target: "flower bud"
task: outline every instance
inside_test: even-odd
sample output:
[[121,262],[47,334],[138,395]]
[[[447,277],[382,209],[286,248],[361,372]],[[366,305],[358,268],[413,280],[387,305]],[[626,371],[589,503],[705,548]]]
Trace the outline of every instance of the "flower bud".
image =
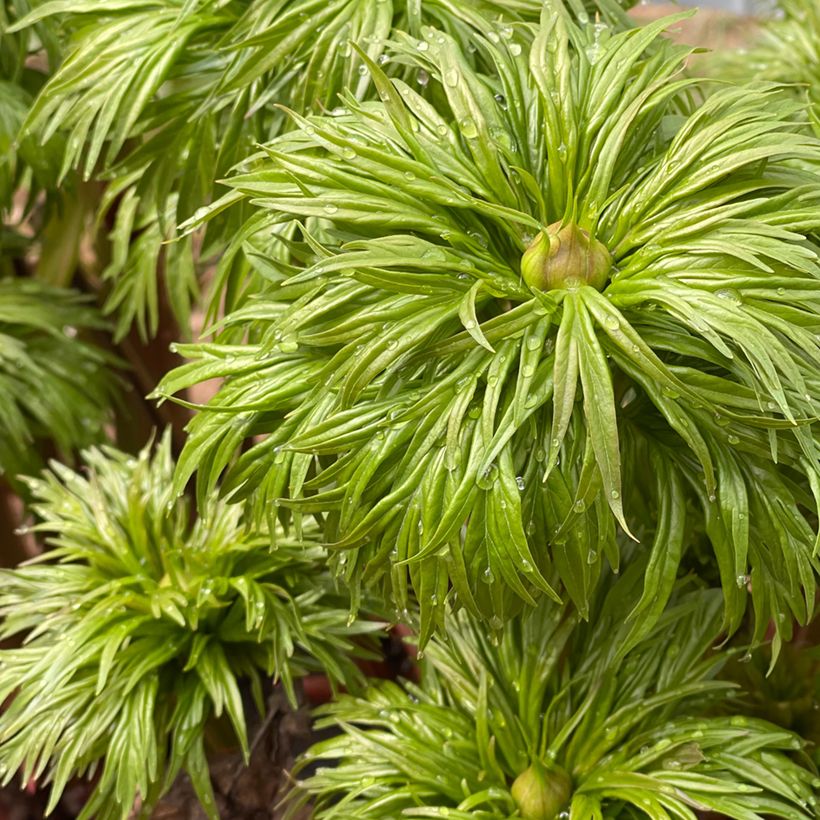
[[605,246],[596,239],[591,239],[588,232],[572,223],[564,225],[556,221],[544,231],[539,232],[522,257],[521,270],[524,281],[531,287],[543,291],[555,289],[570,289],[586,285],[602,290],[608,279],[611,266],[611,256]]
[[571,779],[565,770],[557,766],[547,767],[536,761],[516,778],[511,788],[511,793],[523,820],[554,820],[569,802],[572,791]]

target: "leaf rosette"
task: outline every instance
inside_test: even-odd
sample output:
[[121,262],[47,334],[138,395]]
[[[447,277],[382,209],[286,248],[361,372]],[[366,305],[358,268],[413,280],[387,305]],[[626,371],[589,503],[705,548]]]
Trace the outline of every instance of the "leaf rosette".
[[[616,569],[624,539],[639,539],[649,554],[645,592],[632,615],[636,639],[661,613],[689,539],[690,523],[705,529],[719,565],[729,631],[739,626],[751,588],[760,639],[770,618],[787,637],[792,616],[805,622],[814,603],[818,458],[814,439],[820,357],[820,284],[817,245],[820,144],[802,127],[800,106],[774,86],[719,87],[706,98],[681,68],[690,50],[660,36],[684,14],[629,31],[614,31],[601,22],[579,24],[555,1],[537,26],[518,25],[505,40],[488,31],[475,42],[492,72],[480,72],[448,33],[427,27],[421,37],[398,36],[392,57],[430,78],[422,90],[366,61],[380,100],[361,103],[348,94],[338,116],[293,117],[298,129],[272,142],[227,181],[232,190],[213,210],[248,201],[256,210],[236,240],[270,284],[243,294],[243,280],[226,274],[219,283],[231,306],[215,341],[179,348],[192,361],[166,377],[156,394],[163,396],[216,375],[226,381],[194,420],[175,480],[179,488],[196,472],[201,500],[223,479],[224,492],[248,500],[258,517],[317,515],[348,584],[383,583],[400,614],[418,599],[422,645],[442,621],[447,599],[496,625],[541,595],[569,597],[584,615],[604,558]],[[280,248],[274,255],[257,250],[260,235]],[[563,234],[565,251],[550,250]]]
[[0,472],[15,481],[18,473],[38,470],[43,462],[37,448],[49,439],[63,456],[70,458],[76,450],[104,439],[104,426],[110,419],[119,384],[112,370],[120,366],[119,360],[94,343],[88,335],[108,329],[103,319],[81,294],[34,281],[16,278],[0,278]]
[[27,565],[2,572],[0,591],[1,638],[22,637],[22,645],[0,649],[0,767],[4,784],[19,774],[23,781],[51,785],[50,811],[71,778],[86,776],[94,782],[80,818],[132,818],[137,797],[144,817],[181,771],[187,772],[209,818],[218,817],[206,759],[205,730],[224,715],[223,734],[248,753],[243,687],[251,693],[258,709],[263,710],[263,680],[277,677],[295,702],[294,678],[309,671],[325,671],[333,682],[354,685],[361,680],[354,658],[373,654],[368,637],[380,624],[350,619],[346,599],[334,592],[320,548],[292,540],[271,553],[267,536],[251,535],[243,528],[238,508],[215,502],[193,523],[188,502],[173,495],[170,437],[166,435],[154,454],[148,447],[136,458],[112,449],[86,451],[85,475],[55,463],[53,472],[30,482],[39,530],[50,534],[53,549]]
[[[494,644],[483,625],[462,611],[454,618],[446,638],[435,637],[428,646],[420,684],[384,682],[371,687],[365,696],[347,697],[322,709],[319,725],[333,727],[341,733],[314,745],[297,766],[297,776],[309,766],[301,783],[301,800],[311,800],[316,820],[339,818],[447,817],[451,820],[567,820],[647,818],[654,820],[693,820],[706,810],[738,820],[778,817],[794,819],[815,817],[817,775],[798,737],[763,720],[745,717],[726,683],[714,678],[730,653],[704,653],[719,632],[721,600],[712,590],[676,595],[652,633],[626,654],[619,652],[628,633],[623,623],[638,575],[633,576],[612,586],[606,600],[595,605],[591,626],[579,624],[577,616],[547,600],[509,622],[502,638]],[[720,703],[727,715],[713,714]]]

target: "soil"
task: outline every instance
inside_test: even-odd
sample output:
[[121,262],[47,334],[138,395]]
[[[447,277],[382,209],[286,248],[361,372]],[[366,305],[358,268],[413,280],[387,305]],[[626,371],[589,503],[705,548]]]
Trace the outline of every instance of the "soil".
[[[283,798],[290,784],[289,773],[296,757],[314,741],[308,710],[304,707],[294,712],[281,689],[277,688],[269,695],[266,717],[250,728],[251,754],[249,765],[245,766],[241,754],[237,751],[224,752],[211,757],[211,776],[221,820],[280,820],[284,815]],[[199,805],[189,779],[183,775],[155,811],[151,820],[207,820],[207,816]],[[307,811],[299,819],[310,817]]]

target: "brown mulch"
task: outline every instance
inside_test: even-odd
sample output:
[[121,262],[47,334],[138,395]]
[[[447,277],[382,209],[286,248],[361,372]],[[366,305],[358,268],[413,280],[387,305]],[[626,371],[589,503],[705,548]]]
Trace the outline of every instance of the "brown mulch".
[[[294,711],[279,687],[269,695],[266,716],[249,727],[251,742],[250,764],[246,767],[239,751],[231,751],[211,756],[211,776],[220,817],[226,820],[280,820],[285,815],[281,802],[290,785],[289,773],[297,756],[313,742],[309,713],[305,708]],[[182,776],[152,814],[152,820],[207,820],[187,776]],[[300,816],[309,818],[309,811]]]
[[[45,817],[45,811],[48,800],[48,792],[31,788],[21,789],[18,784],[14,783],[0,789],[0,820],[40,820]],[[74,820],[78,816],[87,797],[88,790],[86,784],[77,784],[66,789],[58,805],[49,816],[49,820]]]

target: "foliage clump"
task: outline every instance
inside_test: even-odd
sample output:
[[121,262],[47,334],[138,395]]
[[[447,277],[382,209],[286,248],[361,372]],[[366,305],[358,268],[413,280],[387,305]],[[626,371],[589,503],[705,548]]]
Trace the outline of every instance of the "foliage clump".
[[51,473],[29,482],[39,530],[48,533],[53,549],[28,565],[0,574],[0,638],[22,637],[22,646],[0,649],[0,700],[10,699],[0,716],[0,765],[6,783],[18,772],[24,780],[51,784],[51,808],[72,776],[99,774],[81,817],[126,818],[139,796],[145,815],[182,769],[188,773],[209,816],[216,816],[205,753],[204,735],[207,724],[224,712],[242,749],[248,754],[242,686],[249,686],[261,710],[264,678],[280,679],[294,700],[293,677],[323,668],[336,683],[356,684],[360,677],[353,658],[368,649],[360,640],[379,626],[350,620],[344,599],[332,592],[321,549],[290,540],[271,553],[265,535],[249,533],[242,525],[238,508],[216,502],[192,522],[189,501],[173,495],[170,438],[166,435],[153,454],[148,447],[136,458],[109,448],[87,451],[85,476],[56,463]]
[[[73,177],[104,180],[108,186],[97,208],[99,225],[112,222],[111,238],[117,250],[104,272],[113,285],[106,307],[117,316],[117,334],[122,337],[134,323],[145,337],[158,333],[159,269],[169,268],[167,298],[187,333],[191,307],[198,294],[197,263],[222,252],[241,223],[241,213],[212,223],[201,254],[190,241],[163,245],[174,238],[176,226],[213,200],[217,181],[261,143],[290,127],[283,105],[304,113],[333,109],[341,91],[362,98],[372,95],[365,60],[378,60],[392,75],[406,71],[400,63],[384,66],[383,43],[395,30],[414,31],[431,22],[455,36],[465,54],[475,53],[473,41],[488,24],[507,34],[513,24],[539,18],[541,0],[335,0],[326,4],[311,0],[233,0],[217,3],[206,0],[85,0],[78,2],[17,3],[8,25],[9,36],[47,31],[52,73],[38,94],[24,106],[20,132],[33,145],[48,143],[56,136],[61,143],[54,174],[70,183]],[[609,20],[625,20],[619,0],[600,0],[587,4]],[[233,273],[247,276],[251,269],[239,257]]]
[[[366,62],[380,100],[364,103],[347,94],[341,111],[325,116],[292,115],[297,128],[268,144],[227,181],[232,190],[213,212],[242,201],[255,209],[241,237],[266,236],[280,249],[265,256],[265,284],[227,313],[216,341],[179,348],[192,362],[167,376],[156,393],[163,396],[217,375],[225,380],[216,397],[193,419],[176,478],[178,488],[196,471],[200,501],[217,489],[248,500],[259,521],[277,505],[300,516],[322,515],[325,539],[341,551],[336,570],[349,585],[378,584],[402,614],[415,594],[421,605],[421,643],[442,623],[448,602],[499,623],[542,595],[569,598],[584,615],[605,561],[617,568],[624,537],[640,540],[650,557],[645,594],[636,609],[636,630],[649,626],[664,608],[692,527],[704,529],[718,565],[730,632],[741,624],[750,588],[761,640],[771,619],[780,638],[789,636],[791,617],[805,623],[814,607],[817,531],[816,371],[820,360],[817,320],[820,143],[806,132],[803,106],[774,85],[719,88],[704,98],[697,81],[681,74],[689,50],[660,36],[681,14],[631,31],[575,22],[562,4],[552,3],[538,25],[520,25],[505,39],[480,39],[481,61],[465,59],[459,43],[445,31],[425,27],[418,37],[400,33],[390,49],[396,60],[430,79],[423,90]],[[576,232],[572,287],[531,286],[532,244],[551,232]],[[236,295],[242,286],[228,277],[220,284]]]
[[[713,811],[726,818],[814,818],[816,778],[806,761],[799,738],[765,721],[743,717],[731,700],[733,685],[716,678],[727,654],[703,652],[720,634],[720,597],[711,591],[678,591],[654,630],[629,652],[619,651],[628,631],[622,623],[637,589],[634,571],[595,603],[590,624],[579,623],[578,615],[547,600],[508,623],[499,639],[488,635],[485,626],[463,611],[452,621],[446,637],[433,639],[425,651],[426,661],[421,684],[385,682],[374,686],[362,697],[346,696],[323,709],[320,725],[338,726],[343,734],[316,744],[304,761],[315,769],[301,784],[304,799],[314,797],[316,819],[343,818],[447,817],[456,820],[588,818],[696,818],[696,811]],[[726,702],[729,715],[714,715]]]
[[[693,820],[705,810],[739,820],[816,816],[816,652],[799,648],[814,613],[820,557],[820,399],[820,122],[803,89],[780,84],[814,77],[820,17],[791,0],[752,61],[759,78],[750,84],[704,82],[686,70],[692,50],[665,35],[686,13],[634,28],[615,0],[5,0],[0,7],[0,521],[11,508],[5,484],[107,436],[136,452],[150,433],[124,429],[155,410],[118,394],[122,352],[154,394],[196,411],[191,422],[134,456],[112,446],[86,450],[83,469],[58,463],[22,491],[45,553],[0,575],[0,777],[51,787],[50,810],[73,778],[90,781],[82,818],[148,817],[184,772],[210,818],[218,817],[207,761],[216,737],[248,755],[247,718],[273,684],[298,703],[301,676],[317,671],[348,692],[324,708],[319,725],[336,732],[302,758],[288,811],[326,818],[448,817],[463,820]],[[380,622],[356,619],[358,612],[388,611],[419,646],[419,679],[362,686],[359,659],[374,656]],[[170,371],[137,337],[187,340],[174,351],[189,361]],[[199,285],[212,280],[209,329],[194,343],[193,308],[209,312]],[[214,380],[214,398],[197,405],[191,389]]]
[[24,279],[0,279],[0,473],[13,478],[19,473],[35,471],[40,465],[36,447],[49,439],[64,458],[70,458],[75,450],[100,440],[104,425],[111,420],[111,407],[122,386],[115,374],[121,363],[85,335],[106,328],[102,318],[80,294]]
[[711,56],[707,64],[715,75],[743,82],[751,77],[784,84],[796,96],[809,101],[816,132],[820,123],[820,6],[806,0],[779,0],[776,5],[777,18],[768,20],[758,30],[750,45],[733,51],[720,51]]

